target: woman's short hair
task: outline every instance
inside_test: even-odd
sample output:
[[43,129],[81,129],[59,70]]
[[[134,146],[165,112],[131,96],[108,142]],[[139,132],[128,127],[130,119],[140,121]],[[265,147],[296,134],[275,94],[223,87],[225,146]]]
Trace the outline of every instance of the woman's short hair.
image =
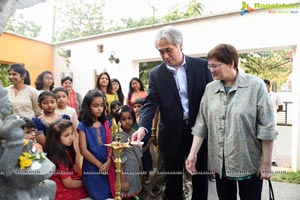
[[231,64],[233,64],[235,69],[238,69],[238,60],[239,56],[238,52],[235,47],[229,44],[220,44],[216,46],[213,49],[208,52],[207,59],[215,59],[220,62],[230,65]]
[[73,84],[73,79],[69,76],[68,76],[61,78],[61,86],[65,81],[70,80]]

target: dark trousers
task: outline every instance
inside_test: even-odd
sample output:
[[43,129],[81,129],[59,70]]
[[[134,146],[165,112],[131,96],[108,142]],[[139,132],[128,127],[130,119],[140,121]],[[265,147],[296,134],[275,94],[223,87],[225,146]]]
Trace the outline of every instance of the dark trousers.
[[236,200],[237,198],[237,185],[238,183],[239,195],[241,200],[261,200],[262,184],[263,184],[262,180],[258,177],[257,176],[253,177],[250,179],[238,181],[234,180],[230,180],[226,178],[222,177],[222,179],[220,179],[220,175],[216,174],[216,185],[218,196],[220,200]]
[[[170,200],[183,200],[183,169],[185,166],[185,160],[189,153],[191,145],[191,140],[190,136],[186,137],[187,134],[191,134],[191,130],[190,126],[186,125],[185,124],[183,132],[184,131],[182,146],[182,150],[174,157],[170,158],[164,157],[166,177],[166,181],[165,198],[163,199]],[[208,178],[206,174],[199,174],[192,176],[193,192],[192,196],[192,200],[207,200],[208,192]],[[198,154],[198,159],[196,165],[196,169],[200,172],[207,172],[207,143],[206,139]]]

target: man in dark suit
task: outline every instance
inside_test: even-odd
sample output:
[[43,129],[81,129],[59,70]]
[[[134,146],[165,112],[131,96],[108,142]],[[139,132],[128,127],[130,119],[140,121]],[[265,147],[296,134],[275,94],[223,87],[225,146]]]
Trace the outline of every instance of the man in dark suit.
[[[206,84],[212,81],[212,76],[206,60],[186,56],[182,53],[183,39],[181,32],[173,26],[168,26],[159,30],[155,40],[155,45],[161,56],[164,62],[151,70],[149,77],[149,84],[148,95],[146,99],[140,115],[139,129],[132,136],[132,141],[141,141],[145,134],[150,134],[151,123],[157,107],[159,106],[160,114],[158,145],[163,157],[166,171],[162,172],[166,174],[166,182],[165,199],[175,200],[179,200],[183,199],[182,180],[184,161],[188,155],[192,142],[191,127],[193,127],[199,108],[202,96],[205,90]],[[193,188],[192,200],[203,200],[207,199],[208,185],[208,180],[206,175],[200,174],[192,176]],[[206,172],[207,168],[207,146],[203,145],[200,149],[196,166],[199,172]]]

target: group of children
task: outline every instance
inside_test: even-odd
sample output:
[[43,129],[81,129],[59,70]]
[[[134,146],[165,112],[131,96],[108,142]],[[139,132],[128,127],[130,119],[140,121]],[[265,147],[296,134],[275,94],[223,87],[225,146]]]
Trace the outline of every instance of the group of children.
[[[137,99],[134,109],[127,105],[122,106],[120,102],[115,102],[111,103],[111,113],[107,113],[105,100],[105,96],[100,90],[91,90],[85,95],[78,118],[74,109],[67,106],[68,91],[63,88],[56,88],[53,92],[45,91],[40,94],[38,100],[39,105],[42,110],[42,115],[31,120],[24,119],[26,123],[23,127],[25,138],[32,140],[38,150],[47,152],[47,157],[56,165],[56,171],[51,178],[56,182],[57,188],[55,199],[80,199],[88,197],[101,200],[115,197],[115,175],[114,156],[112,150],[104,145],[112,142],[118,132],[122,142],[126,142],[131,139],[132,134],[138,126],[139,110],[143,103],[142,99]],[[145,171],[145,176],[149,178],[149,171],[152,170],[152,160],[149,148],[152,141],[151,137],[145,137],[143,149],[133,144],[132,148],[125,148],[121,155],[122,164],[121,193],[123,199],[137,198],[135,197],[140,194],[142,188],[141,179],[141,175]]]

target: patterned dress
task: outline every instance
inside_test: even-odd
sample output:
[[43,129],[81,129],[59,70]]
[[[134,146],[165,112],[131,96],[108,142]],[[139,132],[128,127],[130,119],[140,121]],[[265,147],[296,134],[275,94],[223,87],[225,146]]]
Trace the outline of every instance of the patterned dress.
[[11,85],[6,88],[8,92],[8,96],[10,101],[12,105],[12,110],[15,115],[19,115],[21,117],[26,117],[30,119],[41,114],[41,110],[38,105],[38,98],[39,92],[34,88],[30,86],[26,86],[23,90],[19,91],[17,95],[15,93],[13,89],[13,85]]
[[[122,151],[121,155],[122,165],[125,175],[126,179],[130,185],[130,189],[127,193],[121,192],[121,196],[124,197],[128,197],[135,196],[139,194],[141,190],[140,169],[142,153],[142,149],[137,146],[133,146],[132,148],[126,148]],[[121,133],[121,142],[128,142],[128,141],[131,137],[132,136],[124,132]]]

